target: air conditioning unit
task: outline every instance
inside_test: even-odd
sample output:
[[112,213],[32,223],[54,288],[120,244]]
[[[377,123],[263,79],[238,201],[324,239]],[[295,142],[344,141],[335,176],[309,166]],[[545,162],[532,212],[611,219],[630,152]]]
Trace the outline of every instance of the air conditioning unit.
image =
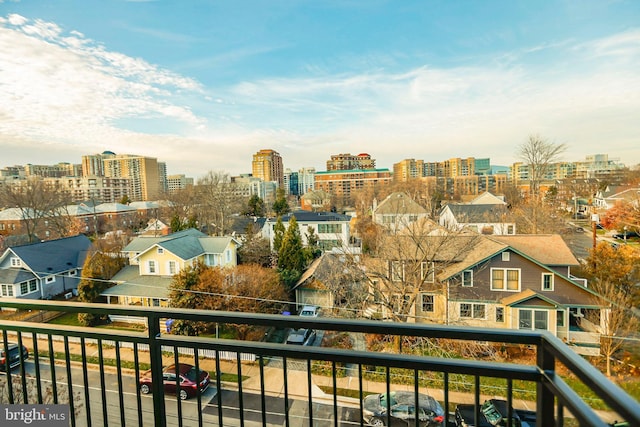
[[73,292],[68,292],[64,294],[65,299],[68,300],[72,298],[73,298]]

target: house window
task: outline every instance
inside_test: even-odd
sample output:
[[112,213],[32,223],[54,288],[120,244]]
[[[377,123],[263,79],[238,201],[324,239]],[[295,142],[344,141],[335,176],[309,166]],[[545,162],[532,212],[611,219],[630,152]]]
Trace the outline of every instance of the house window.
[[424,294],[422,294],[422,311],[425,312],[434,312],[434,295]]
[[21,266],[21,262],[20,258],[14,257],[12,257],[11,260],[11,266],[14,267],[19,267]]
[[460,318],[468,318],[483,319],[485,318],[486,308],[485,304],[478,304],[460,303]]
[[472,287],[473,285],[473,271],[471,270],[466,270],[462,272],[462,286],[465,287]]
[[502,261],[504,261],[506,262],[510,261],[510,252],[502,252]]
[[55,282],[55,276],[51,275],[53,276],[49,276],[45,278],[45,283],[51,283]]
[[20,294],[22,295],[26,295],[28,292],[28,283],[26,282],[24,282],[20,284],[20,290],[21,290]]
[[424,281],[432,283],[435,281],[435,269],[434,262],[428,262],[424,261],[422,262],[421,263],[421,279]]
[[510,235],[511,235],[515,234],[514,230],[514,226],[512,225],[508,225],[507,228],[507,234]]
[[542,276],[542,290],[547,291],[553,291],[554,289],[554,274],[552,273],[543,273]]
[[36,279],[33,279],[28,282],[29,284],[29,292],[34,292],[38,290],[38,284]]
[[175,275],[176,273],[176,262],[174,261],[169,261],[168,264],[168,271],[170,275]]
[[225,253],[226,257],[226,261],[227,263],[231,262],[231,252],[230,250],[226,250]]
[[164,248],[160,247],[157,248],[157,253],[159,254],[163,254],[164,252]]
[[543,310],[519,309],[519,329],[532,330],[548,330],[548,312]]
[[391,264],[391,277],[392,281],[402,281],[404,278],[404,266],[402,262],[400,261],[392,261]]
[[502,307],[496,307],[496,312],[495,321],[500,323],[504,322],[504,308]]
[[491,289],[495,290],[520,291],[520,269],[501,269],[491,268]]
[[1,285],[0,286],[0,296],[7,297],[13,297],[14,295],[14,289],[13,285],[9,284],[3,284]]
[[154,260],[150,260],[149,262],[148,260],[148,270],[149,274],[155,274],[156,272],[156,265]]
[[338,234],[342,233],[342,224],[318,224],[318,233],[331,233]]
[[69,276],[76,276],[77,272],[75,269],[74,270],[70,270],[68,273]]
[[557,313],[557,324],[556,322],[557,327],[564,327],[565,325],[565,311],[561,310],[558,310]]

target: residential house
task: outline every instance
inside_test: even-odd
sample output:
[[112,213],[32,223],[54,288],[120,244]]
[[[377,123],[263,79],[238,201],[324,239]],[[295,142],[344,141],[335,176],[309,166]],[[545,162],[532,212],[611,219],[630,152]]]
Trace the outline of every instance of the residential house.
[[414,223],[420,220],[429,218],[429,212],[423,207],[416,202],[407,194],[403,192],[395,192],[386,197],[383,201],[374,206],[372,216],[373,222],[383,226],[392,232],[396,232],[405,228],[410,224]]
[[[379,304],[375,311],[383,317],[390,317],[384,310],[396,309],[395,303],[390,308],[389,301],[406,299],[412,302],[407,321],[512,329],[546,330],[571,344],[575,344],[578,351],[585,354],[597,354],[602,320],[608,311],[598,303],[597,295],[586,286],[586,280],[573,277],[570,269],[580,264],[559,235],[513,235],[493,236],[468,234],[451,236],[427,236],[417,240],[408,238],[405,243],[412,246],[393,259],[393,251],[380,263],[381,267],[386,262],[388,270],[369,268],[368,273],[377,293],[396,292],[396,295],[387,295],[372,302]],[[406,254],[415,253],[414,260]],[[380,301],[387,302],[383,308]]]
[[504,196],[496,196],[489,192],[486,191],[478,195],[462,195],[461,198],[464,204],[481,205],[505,205],[507,204],[504,199]]
[[607,210],[619,203],[628,203],[636,206],[640,206],[640,188],[636,187],[607,187],[605,190],[597,192],[592,204],[600,209]]
[[367,295],[368,279],[361,267],[352,256],[344,254],[324,253],[319,258],[315,259],[294,286],[295,298],[298,308],[307,305],[322,307],[325,312],[335,309],[340,309],[345,317],[352,317],[358,311],[363,309]]
[[6,249],[0,258],[0,297],[36,299],[49,299],[62,295],[71,296],[77,289],[79,283],[84,262],[91,247],[91,241],[84,235],[78,235],[73,237],[69,237],[19,246],[10,247]]
[[310,190],[300,197],[301,209],[307,211],[329,211],[331,207],[332,203],[332,198],[331,194],[322,190]]
[[[318,246],[324,251],[330,251],[334,249],[342,249],[346,248],[350,241],[350,224],[351,218],[348,216],[331,212],[311,212],[299,210],[281,217],[285,229],[288,227],[291,217],[295,216],[303,241],[303,245],[307,245],[306,236],[310,227],[318,238]],[[268,218],[264,230],[264,234],[270,241],[271,247],[273,247],[273,242],[274,234],[273,230],[277,220],[276,218]]]
[[506,205],[494,204],[447,204],[442,209],[439,216],[439,224],[444,227],[454,230],[467,229],[483,234],[508,235],[516,234],[516,226],[515,222],[509,219],[509,212]]
[[173,277],[183,269],[201,262],[205,265],[215,267],[233,267],[237,265],[237,248],[239,244],[237,240],[231,237],[215,237],[209,236],[195,229],[190,229],[163,236],[141,236],[132,240],[122,251],[128,257],[129,265],[125,267],[110,280],[118,284],[106,290],[101,294],[106,298],[108,303],[115,304],[153,306],[167,306],[169,302],[170,285]]

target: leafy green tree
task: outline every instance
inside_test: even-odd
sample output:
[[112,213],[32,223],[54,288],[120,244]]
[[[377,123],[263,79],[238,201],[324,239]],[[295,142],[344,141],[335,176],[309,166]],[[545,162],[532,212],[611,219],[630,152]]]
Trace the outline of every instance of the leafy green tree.
[[274,234],[273,243],[273,249],[275,253],[278,253],[282,244],[285,232],[285,228],[280,215],[277,220],[273,230]]
[[284,189],[279,188],[276,193],[276,199],[272,207],[273,212],[278,216],[284,215],[290,212],[290,207],[286,199]]
[[291,216],[288,227],[285,233],[280,247],[278,253],[278,268],[282,273],[283,280],[290,288],[297,281],[302,274],[306,264],[305,253],[303,249],[302,239],[295,216]]
[[252,195],[249,199],[244,214],[248,216],[253,216],[260,217],[264,216],[265,212],[265,205],[263,199],[256,195]]

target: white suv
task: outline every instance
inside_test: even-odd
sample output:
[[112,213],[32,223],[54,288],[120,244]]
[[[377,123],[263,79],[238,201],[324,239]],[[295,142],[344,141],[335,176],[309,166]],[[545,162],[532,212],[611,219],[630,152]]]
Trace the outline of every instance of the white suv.
[[318,307],[314,306],[302,306],[304,307],[300,310],[299,315],[305,317],[317,317],[319,313],[319,311]]

